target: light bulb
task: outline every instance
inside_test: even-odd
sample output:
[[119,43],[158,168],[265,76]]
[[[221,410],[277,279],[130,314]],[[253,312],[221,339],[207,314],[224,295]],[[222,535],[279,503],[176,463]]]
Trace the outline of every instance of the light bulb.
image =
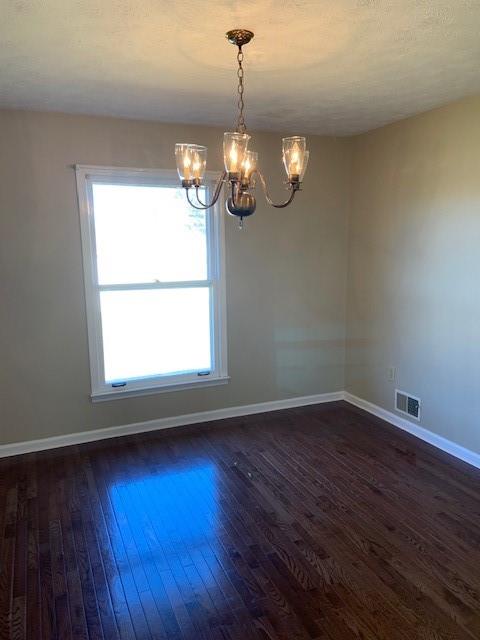
[[300,150],[299,146],[296,141],[292,149],[290,161],[290,172],[293,174],[300,174],[300,167],[299,169],[300,161]]
[[197,145],[191,145],[190,151],[191,157],[193,179],[199,184],[203,178],[205,173],[206,165],[207,148],[203,146]]
[[235,141],[233,141],[229,153],[230,165],[232,172],[237,172],[238,170],[238,158],[237,145]]
[[176,159],[177,169],[179,176],[182,181],[190,181],[192,178],[191,174],[191,170],[190,144],[186,143],[177,143],[175,146],[175,155]]
[[248,185],[251,181],[252,176],[257,169],[258,157],[258,153],[254,151],[247,150],[245,154],[244,160],[242,164],[242,170],[241,175],[242,183]]
[[224,132],[224,161],[226,172],[238,178],[244,159],[250,137],[248,134],[235,132]]

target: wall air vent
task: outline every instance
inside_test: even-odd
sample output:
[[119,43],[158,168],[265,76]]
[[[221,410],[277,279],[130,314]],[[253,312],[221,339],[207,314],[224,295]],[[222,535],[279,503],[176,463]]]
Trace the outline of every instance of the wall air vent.
[[395,408],[396,410],[417,420],[420,420],[420,407],[421,403],[420,399],[405,392],[399,390],[395,390]]

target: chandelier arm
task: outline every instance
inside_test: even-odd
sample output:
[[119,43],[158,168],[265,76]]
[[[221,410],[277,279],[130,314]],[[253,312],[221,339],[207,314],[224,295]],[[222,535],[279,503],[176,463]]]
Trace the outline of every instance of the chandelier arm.
[[261,181],[265,196],[268,204],[275,208],[284,208],[288,206],[293,200],[295,196],[297,190],[290,185],[289,188],[291,192],[289,198],[285,202],[278,204],[274,203],[269,194],[265,178],[261,172],[257,170],[256,172],[259,176]]
[[195,193],[197,202],[204,207],[208,207],[207,206],[200,198],[199,195],[199,191],[200,185],[195,185]]
[[207,208],[213,206],[217,201],[219,197],[223,183],[225,179],[226,175],[226,171],[224,171],[219,178],[216,184],[212,201],[210,205],[205,204],[207,203],[202,202],[199,196],[199,191],[200,185],[195,185],[196,197],[198,202],[203,206]]
[[185,187],[186,195],[188,201],[191,206],[196,209],[200,210],[204,210],[210,208],[215,205],[219,198],[221,191],[226,175],[226,171],[224,171],[219,178],[216,184],[212,201],[208,204],[202,202],[199,197],[198,192],[200,185],[195,185],[195,189],[197,201],[202,206],[197,206],[191,201],[189,191],[189,187]]
[[190,197],[189,191],[190,187],[185,187],[185,191],[187,200],[190,206],[195,209],[198,210],[205,210],[209,208],[214,205],[205,205],[199,206],[193,203]]
[[223,184],[227,175],[227,171],[223,171],[217,182],[216,186],[215,187],[214,194],[211,206],[213,206],[218,200],[222,190]]

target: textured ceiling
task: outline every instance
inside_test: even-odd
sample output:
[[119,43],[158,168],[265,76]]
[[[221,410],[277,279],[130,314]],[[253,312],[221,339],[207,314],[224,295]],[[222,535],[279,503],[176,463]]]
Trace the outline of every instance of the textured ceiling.
[[240,1],[93,0],[0,0],[0,106],[231,126],[236,102],[235,50],[224,38],[225,31],[236,26],[252,29],[257,35],[245,49],[247,124],[252,128],[298,133],[350,134],[360,132],[480,91],[480,0],[244,0]]

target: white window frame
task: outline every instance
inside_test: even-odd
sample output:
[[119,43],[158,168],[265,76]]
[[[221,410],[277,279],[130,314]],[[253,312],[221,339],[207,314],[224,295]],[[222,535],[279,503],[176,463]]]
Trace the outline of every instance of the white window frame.
[[[228,383],[227,361],[224,216],[219,203],[206,211],[207,231],[207,255],[208,263],[207,280],[169,283],[151,283],[127,285],[98,285],[92,183],[144,185],[180,186],[176,171],[82,165],[75,165],[82,243],[91,382],[91,401],[100,401],[133,396],[223,384]],[[194,286],[210,287],[210,301],[212,369],[209,373],[198,372],[175,375],[165,375],[125,381],[125,386],[113,386],[105,381],[100,300],[100,290],[119,290],[177,288],[186,288]],[[205,180],[206,198],[212,193],[216,175],[207,172]]]

